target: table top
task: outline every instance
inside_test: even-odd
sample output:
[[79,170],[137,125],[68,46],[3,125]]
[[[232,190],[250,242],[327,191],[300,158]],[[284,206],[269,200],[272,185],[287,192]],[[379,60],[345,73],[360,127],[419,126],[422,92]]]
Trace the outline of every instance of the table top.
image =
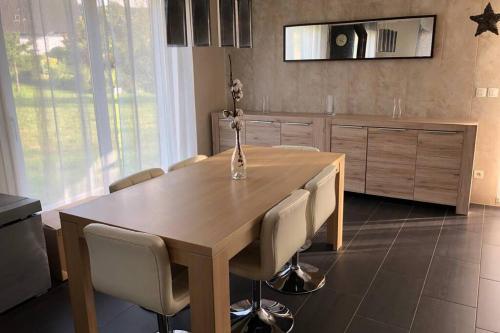
[[96,199],[90,202],[65,210],[61,214],[62,221],[86,224],[96,222],[157,235],[164,239],[167,246],[205,255],[213,255],[222,249],[232,235],[259,222],[266,212],[293,191],[302,187],[326,166],[335,163],[344,158],[344,154],[315,152],[248,146],[244,146],[244,151],[247,158],[247,180],[233,181],[230,175],[230,150],[193,165],[166,174],[154,179]]

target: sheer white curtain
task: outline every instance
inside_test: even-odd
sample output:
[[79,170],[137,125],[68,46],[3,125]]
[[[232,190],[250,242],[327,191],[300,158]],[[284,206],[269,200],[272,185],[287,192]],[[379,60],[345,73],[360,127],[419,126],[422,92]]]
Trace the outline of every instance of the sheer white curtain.
[[164,5],[161,0],[2,0],[0,7],[3,34],[4,58],[0,57],[0,65],[10,73],[10,83],[2,83],[0,129],[5,137],[1,125],[9,130],[8,141],[2,137],[0,148],[0,186],[8,187],[8,191],[39,198],[46,209],[84,196],[106,192],[107,184],[119,178],[142,169],[157,166],[167,167],[172,163],[196,153],[196,137],[191,48],[175,49],[166,47]]

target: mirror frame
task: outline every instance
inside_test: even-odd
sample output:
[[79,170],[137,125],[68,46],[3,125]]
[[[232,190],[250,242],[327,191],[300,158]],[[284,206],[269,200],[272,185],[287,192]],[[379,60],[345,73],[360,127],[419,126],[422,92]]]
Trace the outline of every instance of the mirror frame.
[[[434,53],[436,33],[437,19],[437,15],[418,15],[414,16],[389,17],[385,18],[366,19],[358,20],[342,21],[326,22],[319,22],[299,24],[292,24],[283,26],[283,62],[301,62],[324,61],[360,61],[383,60],[412,59],[430,59],[434,57]],[[308,26],[313,25],[341,24],[358,23],[362,23],[378,21],[385,21],[407,19],[417,19],[420,18],[434,18],[433,31],[431,49],[431,56],[424,56],[416,57],[418,56],[408,57],[390,57],[368,58],[355,58],[333,59],[312,59],[290,60],[286,60],[286,28],[289,27]]]

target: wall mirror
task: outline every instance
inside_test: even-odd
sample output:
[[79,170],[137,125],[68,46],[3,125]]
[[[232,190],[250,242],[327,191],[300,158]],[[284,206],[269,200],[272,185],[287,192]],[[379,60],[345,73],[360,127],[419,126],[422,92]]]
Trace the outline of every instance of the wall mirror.
[[321,23],[284,26],[284,61],[350,60],[389,59],[426,58],[432,58],[433,52],[436,18],[435,14],[426,16],[390,18],[382,19],[341,22]]

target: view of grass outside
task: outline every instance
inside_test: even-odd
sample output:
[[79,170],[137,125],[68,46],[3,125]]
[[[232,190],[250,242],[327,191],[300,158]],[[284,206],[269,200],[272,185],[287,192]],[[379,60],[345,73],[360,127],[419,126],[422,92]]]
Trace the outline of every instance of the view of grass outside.
[[[68,183],[73,184],[75,193],[87,186],[86,181],[88,174],[99,174],[99,149],[92,93],[88,93],[79,97],[74,92],[66,90],[53,90],[53,96],[55,112],[50,105],[45,112],[40,112],[40,94],[51,99],[51,91],[47,89],[40,92],[37,86],[21,85],[17,91],[13,85],[18,124],[23,150],[27,181],[33,196],[38,197],[45,197],[49,200],[56,200],[63,188],[63,184]],[[121,105],[116,104],[117,115],[110,114],[110,121],[112,125],[116,124],[117,128],[113,128],[118,140],[117,145],[122,148],[119,152],[121,163],[123,167],[123,174],[129,174],[137,170],[137,158],[135,150],[136,141],[134,120],[131,114],[132,96],[121,97]],[[143,167],[159,166],[157,120],[155,95],[143,93],[138,97],[141,108],[141,151]],[[84,113],[87,120],[88,128],[83,127],[80,106],[84,106]],[[58,181],[47,188],[46,176]],[[94,183],[99,183],[103,179],[95,179]],[[58,127],[56,131],[55,124],[56,116]],[[85,133],[89,141],[84,139]],[[39,118],[46,117],[44,121]],[[64,169],[64,175],[60,173]]]
[[[30,196],[43,199],[42,203],[52,204],[103,186],[102,157],[96,120],[88,44],[83,17],[77,14],[73,30],[68,28],[61,32],[42,36],[37,33],[25,33],[21,14],[20,24],[5,25],[5,20],[2,15],[3,27],[19,131],[23,150],[26,182]],[[131,8],[129,24],[125,19],[126,12],[122,1],[110,1],[103,10],[101,31],[103,57],[106,67],[106,94],[108,102],[109,128],[113,150],[115,178],[135,172],[142,168],[160,166],[158,122],[148,8],[140,4]],[[57,0],[51,0],[47,3],[46,28],[51,25],[50,16],[51,6],[58,7]]]

